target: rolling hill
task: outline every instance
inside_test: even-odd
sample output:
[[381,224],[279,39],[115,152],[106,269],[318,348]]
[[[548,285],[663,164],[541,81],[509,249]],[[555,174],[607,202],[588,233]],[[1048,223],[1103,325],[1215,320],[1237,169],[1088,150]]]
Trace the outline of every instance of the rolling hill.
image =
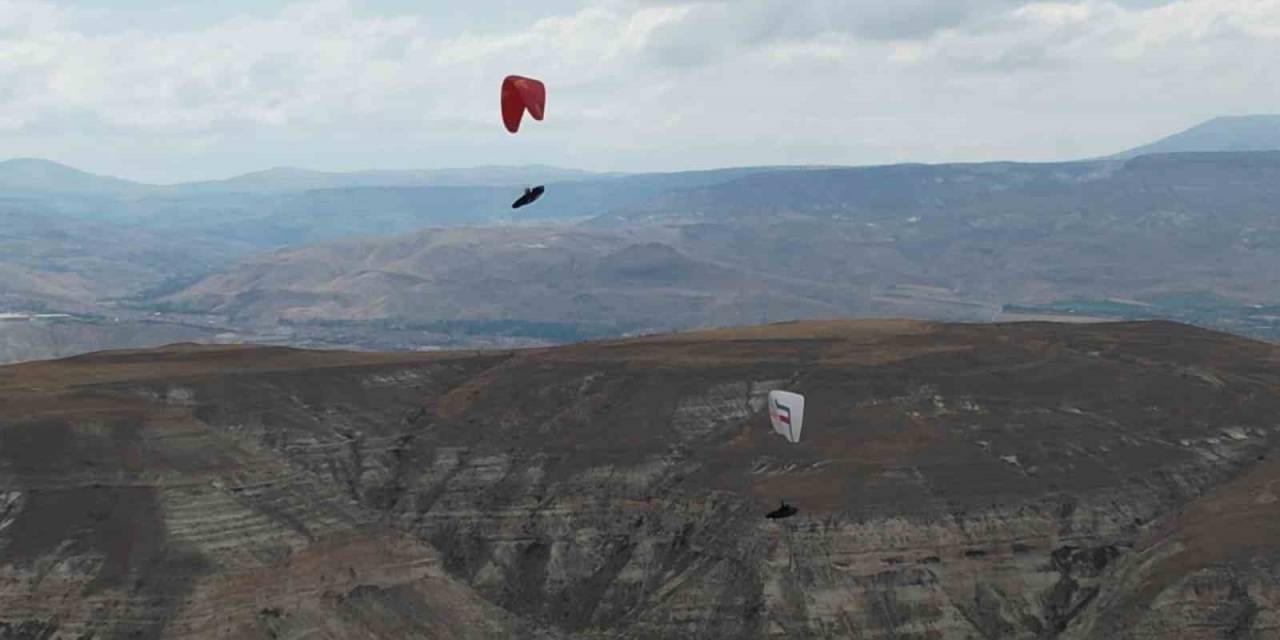
[[[107,352],[0,368],[0,632],[11,637],[565,637],[1051,637],[1065,640],[1273,636],[1280,627],[1280,467],[1274,416],[1280,411],[1280,354],[1274,346],[1170,323],[959,325],[883,321],[795,323],[513,352],[376,354],[183,345],[145,351]],[[793,389],[809,399],[803,441],[790,446],[767,429],[762,397],[771,388]],[[787,521],[762,517],[781,498],[801,509]]]
[[665,234],[645,232],[602,233],[569,229],[516,227],[510,228],[432,230],[404,237],[356,241],[279,252],[241,265],[158,300],[165,310],[226,316],[232,324],[267,326],[277,323],[392,322],[413,326],[447,322],[521,322],[536,326],[551,324],[593,334],[655,328],[669,329],[729,322],[748,323],[773,314],[837,315],[843,310],[831,301],[843,299],[838,287],[775,280],[702,259],[659,241]]

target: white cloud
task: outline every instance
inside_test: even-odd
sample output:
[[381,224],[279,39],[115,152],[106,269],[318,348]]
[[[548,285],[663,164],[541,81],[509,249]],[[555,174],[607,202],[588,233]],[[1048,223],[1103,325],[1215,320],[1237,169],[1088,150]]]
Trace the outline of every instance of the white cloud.
[[[1280,99],[1280,0],[1075,0],[1062,2],[914,0],[747,0],[698,2],[609,0],[515,24],[484,12],[464,28],[447,28],[440,16],[403,9],[379,13],[350,1],[317,0],[169,29],[86,30],[84,12],[45,2],[0,0],[0,144],[17,154],[49,156],[97,170],[155,179],[193,178],[287,163],[336,168],[547,162],[605,169],[646,169],[784,162],[871,162],[1050,157],[1110,152],[1218,113],[1275,111]],[[506,72],[539,76],[550,86],[548,117],[511,137],[498,125],[497,85]]]

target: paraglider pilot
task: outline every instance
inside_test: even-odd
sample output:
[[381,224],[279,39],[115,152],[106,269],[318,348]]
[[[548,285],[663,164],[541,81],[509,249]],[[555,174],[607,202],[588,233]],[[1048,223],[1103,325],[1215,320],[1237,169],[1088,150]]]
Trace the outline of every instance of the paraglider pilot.
[[515,209],[525,206],[534,202],[544,193],[544,186],[540,185],[532,188],[526,188],[523,195],[512,204],[512,208]]
[[780,499],[780,507],[777,509],[766,514],[766,517],[770,519],[780,519],[789,517],[797,513],[797,509],[794,507],[785,503],[786,502]]

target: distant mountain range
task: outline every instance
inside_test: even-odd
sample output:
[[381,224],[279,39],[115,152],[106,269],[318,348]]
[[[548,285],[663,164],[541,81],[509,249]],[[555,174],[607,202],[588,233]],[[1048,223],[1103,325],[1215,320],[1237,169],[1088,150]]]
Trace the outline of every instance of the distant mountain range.
[[185,191],[251,192],[270,192],[363,187],[488,186],[504,186],[539,183],[587,180],[615,176],[623,174],[609,174],[547,166],[533,165],[529,166],[490,166],[426,170],[326,172],[295,168],[276,168],[242,175],[224,180],[175,185],[170,189]]
[[1263,114],[1215,118],[1184,131],[1145,145],[1111,156],[1117,159],[1125,159],[1153,153],[1236,151],[1257,151],[1280,150],[1280,115],[1267,115]]
[[[368,170],[345,172],[330,172],[291,167],[278,167],[244,174],[225,179],[190,182],[167,185],[150,184],[86,172],[57,162],[36,158],[17,158],[0,162],[0,192],[86,193],[119,195],[229,193],[264,193],[368,187],[497,186],[592,181],[623,177],[625,173],[604,173],[542,165],[512,166],[489,166],[416,170]],[[1259,114],[1215,118],[1155,142],[1109,156],[1105,159],[1125,159],[1155,153],[1280,150],[1280,115]],[[726,170],[754,172],[787,168],[766,166]],[[672,176],[717,173],[696,171],[645,175],[654,176]],[[801,166],[796,169],[824,168],[812,166]]]
[[18,158],[0,161],[0,189],[7,194],[19,192],[126,194],[146,189],[146,185],[122,179],[90,173],[63,164],[36,158]]
[[[1232,145],[1265,146],[1266,126],[1278,117],[1219,119],[1145,148],[1153,153],[1076,162],[816,167],[746,167],[687,172],[607,175],[549,167],[493,167],[430,171],[328,173],[280,168],[219,181],[164,186],[136,184],[30,158],[0,164],[0,311],[67,311],[80,315],[184,323],[295,340],[299,331],[321,331],[314,344],[414,346],[413,327],[466,333],[499,330],[558,339],[805,317],[889,315],[936,319],[991,320],[1007,305],[1022,312],[1173,316],[1252,335],[1280,337],[1274,274],[1280,273],[1280,151],[1233,151]],[[547,195],[535,206],[514,213],[509,207],[525,180],[548,183]],[[1191,139],[1208,152],[1156,152]],[[381,339],[387,326],[400,333],[391,344]]]
[[230,316],[237,323],[364,321],[409,323],[527,321],[658,330],[795,318],[890,315],[989,321],[1007,303],[1034,305],[1069,299],[1160,299],[1172,294],[1211,294],[1228,306],[1280,301],[1272,274],[1280,270],[1280,223],[1273,206],[1280,201],[1280,152],[1151,155],[1114,163],[919,165],[758,173],[708,185],[673,189],[577,228],[498,228],[439,231],[300,248],[258,257],[162,299],[167,309]]
[[266,193],[361,187],[492,186],[506,186],[523,184],[597,179],[625,175],[616,173],[601,173],[540,165],[520,166],[489,166],[427,170],[327,172],[296,168],[280,167],[245,174],[222,180],[201,181],[166,185],[150,184],[90,173],[56,162],[35,158],[19,158],[0,162],[0,190],[11,193],[68,193],[135,196],[156,195],[166,196],[217,193]]

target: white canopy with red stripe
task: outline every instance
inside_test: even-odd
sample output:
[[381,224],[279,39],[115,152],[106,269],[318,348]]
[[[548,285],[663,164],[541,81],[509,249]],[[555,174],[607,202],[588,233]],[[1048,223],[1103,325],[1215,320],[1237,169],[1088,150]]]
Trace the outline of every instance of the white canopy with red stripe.
[[769,392],[768,407],[771,422],[774,430],[792,443],[799,443],[803,423],[804,407],[804,397],[792,392],[776,390]]

